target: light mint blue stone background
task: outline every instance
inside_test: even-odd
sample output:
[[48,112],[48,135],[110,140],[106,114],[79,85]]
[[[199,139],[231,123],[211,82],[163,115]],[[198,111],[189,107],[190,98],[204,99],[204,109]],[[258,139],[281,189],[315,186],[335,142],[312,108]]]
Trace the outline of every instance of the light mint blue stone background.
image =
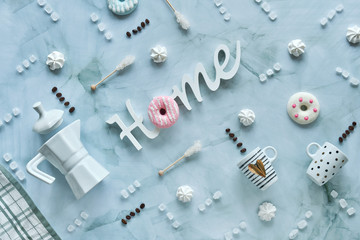
[[[55,108],[65,110],[63,127],[77,119],[82,119],[82,140],[91,155],[110,171],[110,176],[80,200],[75,199],[63,176],[48,163],[42,163],[41,169],[57,178],[53,185],[48,185],[26,173],[26,181],[23,186],[62,239],[130,239],[195,239],[224,239],[224,233],[230,231],[242,221],[247,221],[248,229],[240,234],[240,239],[254,240],[267,239],[288,239],[288,234],[310,209],[313,213],[307,228],[299,233],[298,239],[317,240],[360,239],[359,212],[351,217],[339,208],[338,198],[346,198],[349,205],[359,210],[360,184],[359,128],[340,146],[337,139],[353,120],[360,121],[360,101],[359,89],[350,86],[349,82],[336,75],[335,68],[341,66],[360,79],[360,46],[351,46],[345,38],[347,26],[360,24],[359,2],[355,0],[338,1],[316,0],[294,1],[268,0],[269,5],[279,18],[273,23],[254,1],[223,0],[225,6],[232,15],[231,22],[225,22],[212,0],[174,0],[173,5],[191,21],[191,29],[186,33],[179,28],[169,7],[161,0],[150,1],[141,0],[137,10],[127,17],[116,17],[107,9],[105,0],[47,0],[53,9],[60,14],[60,20],[55,24],[34,0],[4,0],[0,3],[1,31],[0,116],[4,115],[17,105],[22,111],[21,115],[0,129],[0,153],[11,152],[23,171],[27,162],[35,156],[39,148],[51,135],[41,136],[31,131],[37,116],[31,105],[37,101],[42,101],[46,110]],[[219,44],[227,44],[234,58],[236,39],[241,41],[242,54],[240,70],[233,79],[222,83],[217,92],[211,92],[201,83],[203,103],[198,103],[190,92],[189,96],[192,112],[180,106],[180,118],[172,128],[161,131],[158,138],[149,141],[139,130],[133,131],[143,148],[139,153],[128,141],[119,140],[119,128],[106,126],[105,121],[116,112],[129,125],[131,121],[125,107],[125,100],[130,98],[136,113],[144,115],[146,127],[153,127],[146,115],[147,106],[154,96],[171,94],[172,85],[180,85],[183,74],[193,75],[196,64],[202,62],[210,75],[214,76],[213,53]],[[256,147],[275,146],[279,154],[274,166],[279,176],[278,182],[264,192],[256,189],[235,166],[243,157],[224,131],[228,126],[241,140],[249,152]],[[319,187],[309,180],[305,173],[310,160],[304,151],[311,141],[321,143],[328,141],[340,147],[349,156],[349,163],[325,186]],[[299,126],[288,117],[286,110],[287,98],[299,91],[309,91],[317,97],[321,105],[320,115],[317,121],[307,126]],[[198,138],[205,145],[201,153],[185,161],[161,178],[157,176],[157,171],[176,159]],[[128,54],[136,55],[136,63],[122,73],[112,77],[93,94],[89,87],[107,74]],[[65,53],[66,61],[64,68],[56,73],[51,72],[45,64],[46,56],[55,50]],[[257,216],[258,205],[268,200],[277,207],[276,218],[270,223],[261,222]],[[295,60],[287,53],[287,43],[296,38],[302,39],[307,45],[306,54]],[[169,58],[164,64],[155,65],[149,57],[150,48],[158,44],[167,46]],[[176,189],[183,184],[189,184],[195,190],[193,202],[186,204],[179,203],[175,197]],[[256,114],[256,122],[250,127],[242,127],[236,116],[242,108],[251,108]],[[93,11],[114,35],[109,43],[89,19]],[[71,116],[51,92],[53,85],[57,87],[77,110]],[[77,218],[83,209],[90,214],[90,218],[72,234],[66,233],[66,227]],[[218,189],[224,197],[201,214],[196,208]],[[318,21],[342,2],[346,8],[322,29]],[[282,65],[282,71],[262,84],[257,77],[277,62]],[[123,227],[119,220],[142,202],[146,203],[146,209]],[[126,200],[120,198],[120,191],[132,183],[137,178],[143,186]],[[182,225],[178,230],[173,229],[165,214],[158,211],[159,203],[165,203],[168,209]],[[32,54],[38,56],[38,61],[20,75],[14,68]],[[124,33],[139,25],[146,17],[152,22],[139,34],[127,40]],[[330,192],[334,189],[340,193],[337,200],[331,199]]]

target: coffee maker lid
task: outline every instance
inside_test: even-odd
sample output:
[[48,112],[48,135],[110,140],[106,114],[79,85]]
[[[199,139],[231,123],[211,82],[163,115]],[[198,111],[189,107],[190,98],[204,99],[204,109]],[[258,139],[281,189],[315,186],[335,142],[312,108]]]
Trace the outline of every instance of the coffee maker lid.
[[60,126],[63,121],[63,113],[65,113],[61,110],[53,109],[55,110],[46,111],[43,107],[41,102],[38,102],[33,105],[34,110],[38,112],[39,116],[39,118],[35,123],[33,127],[34,131],[40,134],[46,134],[54,130],[58,127]]

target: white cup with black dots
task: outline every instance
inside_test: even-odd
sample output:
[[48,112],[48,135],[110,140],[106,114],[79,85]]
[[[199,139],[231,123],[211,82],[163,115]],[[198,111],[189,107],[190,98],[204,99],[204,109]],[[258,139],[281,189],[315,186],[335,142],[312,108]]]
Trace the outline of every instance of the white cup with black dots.
[[[307,174],[311,180],[315,182],[317,185],[321,186],[328,182],[332,178],[337,174],[348,161],[347,156],[335,146],[329,142],[325,142],[322,147],[317,142],[312,142],[307,147],[307,154],[312,160],[307,170]],[[313,146],[317,147],[316,153],[311,153],[309,149]]]

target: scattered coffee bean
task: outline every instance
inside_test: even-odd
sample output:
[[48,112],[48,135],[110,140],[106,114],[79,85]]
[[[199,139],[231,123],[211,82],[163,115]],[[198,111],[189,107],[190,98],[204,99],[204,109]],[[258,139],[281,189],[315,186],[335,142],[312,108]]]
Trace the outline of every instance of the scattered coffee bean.
[[122,219],[121,221],[125,226],[127,223],[128,222],[124,219]]
[[57,87],[53,87],[52,90],[53,94],[54,93],[57,91]]
[[144,28],[145,28],[145,23],[143,22],[141,22],[141,27]]
[[230,133],[229,136],[231,138],[233,138],[235,135],[232,133]]
[[145,19],[146,24],[149,24],[151,22],[147,19]]
[[137,34],[137,30],[134,29],[132,30],[133,34]]
[[67,101],[63,104],[66,106],[69,106],[70,103]]
[[127,37],[131,38],[129,37],[131,37],[131,33],[129,32],[126,33]]
[[75,107],[71,107],[69,110],[70,113],[73,113],[75,111]]
[[62,95],[62,93],[58,93],[57,92],[56,97],[60,98]]
[[126,218],[128,220],[132,219],[131,218],[131,216],[127,215]]
[[242,148],[240,151],[241,153],[245,153],[246,152],[246,148]]
[[145,204],[143,202],[140,206],[141,209],[144,209],[145,208]]
[[64,97],[60,97],[59,100],[61,102],[62,102],[66,99]]
[[136,215],[135,214],[134,212],[130,212],[130,214],[132,217]]
[[339,137],[339,142],[342,143],[343,142],[343,138],[341,137]]
[[241,142],[237,143],[237,147],[241,147],[243,144],[244,143]]
[[230,128],[228,128],[225,130],[227,134],[228,133],[230,132]]
[[137,29],[140,33],[142,29],[140,26],[139,27],[138,25]]
[[349,132],[351,131],[347,130],[344,132],[348,135],[351,133]]
[[238,138],[236,136],[235,138],[234,136],[233,141],[236,142]]
[[140,213],[140,209],[138,208],[135,209],[136,213]]
[[351,132],[352,130],[353,132],[354,128],[353,126],[349,126],[348,128]]
[[347,137],[345,133],[343,133],[342,136],[344,139]]
[[352,124],[354,127],[358,124],[354,121]]

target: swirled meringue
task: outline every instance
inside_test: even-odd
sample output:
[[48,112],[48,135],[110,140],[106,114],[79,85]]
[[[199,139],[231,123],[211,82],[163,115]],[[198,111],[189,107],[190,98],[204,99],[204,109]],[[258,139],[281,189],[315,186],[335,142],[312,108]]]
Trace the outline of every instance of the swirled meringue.
[[349,27],[347,30],[347,35],[346,33],[347,40],[351,43],[355,44],[360,42],[360,27],[356,25],[355,26]]
[[56,51],[54,51],[48,55],[47,58],[46,64],[49,66],[50,70],[54,71],[54,70],[62,68],[65,62],[64,54],[60,52]]
[[306,45],[299,39],[295,39],[297,40],[292,40],[288,45],[288,49],[289,53],[296,57],[298,57],[304,53],[305,51]]
[[259,210],[258,214],[259,218],[263,221],[271,221],[275,216],[276,211],[276,207],[272,204],[268,202],[265,202],[259,206]]
[[152,48],[151,51],[151,57],[155,63],[161,63],[166,61],[167,57],[167,51],[166,47],[158,45],[157,46]]
[[182,185],[184,186],[180,186],[177,191],[176,196],[178,199],[180,201],[184,203],[189,202],[192,200],[193,194],[193,190],[190,186],[186,185]]
[[243,111],[242,109],[238,115],[239,118],[241,123],[245,126],[249,126],[252,125],[255,120],[255,114],[252,110],[248,109],[243,109]]

